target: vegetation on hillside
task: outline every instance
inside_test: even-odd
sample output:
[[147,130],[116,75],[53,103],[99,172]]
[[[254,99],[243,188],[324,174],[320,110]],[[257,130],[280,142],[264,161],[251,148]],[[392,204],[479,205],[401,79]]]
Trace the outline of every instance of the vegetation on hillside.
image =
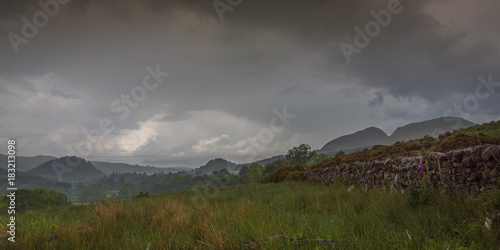
[[[495,135],[500,129],[500,122],[489,123],[455,131],[452,133],[448,132],[436,138],[428,136],[420,139],[410,140],[406,142],[397,142],[391,146],[381,145],[376,145],[369,149],[364,149],[348,154],[341,151],[337,153],[334,157],[315,162],[309,162],[309,164],[293,165],[299,161],[284,166],[267,175],[263,180],[264,183],[273,182],[279,182],[292,179],[299,180],[298,176],[304,171],[320,168],[327,168],[357,162],[380,161],[390,158],[394,158],[406,156],[417,156],[433,152],[447,152],[485,144],[500,144],[500,136]],[[309,151],[305,150],[301,155],[307,155]],[[289,153],[299,151],[294,148]],[[311,148],[306,145],[302,148]]]
[[494,121],[480,125],[477,125],[473,126],[463,129],[455,131],[453,132],[456,133],[473,134],[482,133],[488,135],[496,136],[500,136],[500,120],[498,121]]
[[390,146],[376,145],[369,149],[357,151],[347,155],[338,155],[308,167],[308,169],[331,167],[356,162],[363,162],[379,160],[384,160],[388,158],[395,158],[405,156],[415,156],[432,152],[447,152],[485,144],[500,144],[500,138],[497,134],[500,129],[500,122],[494,122],[455,131],[452,133],[448,132],[436,138],[428,136],[420,139],[410,140],[406,142],[397,142]]

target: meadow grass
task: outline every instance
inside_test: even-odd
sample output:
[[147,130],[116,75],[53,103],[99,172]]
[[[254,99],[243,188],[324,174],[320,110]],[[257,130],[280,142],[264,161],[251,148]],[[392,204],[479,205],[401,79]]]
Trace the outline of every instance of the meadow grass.
[[[17,228],[16,243],[1,239],[0,249],[146,249],[148,245],[152,249],[243,249],[247,248],[266,249],[329,249],[333,248],[350,249],[447,249],[465,248],[482,249],[496,249],[500,244],[500,232],[497,222],[491,230],[484,228],[485,217],[491,217],[484,205],[493,199],[492,195],[473,197],[467,194],[458,194],[452,197],[434,192],[432,199],[425,202],[415,203],[412,197],[390,189],[372,189],[365,191],[358,186],[349,191],[346,185],[328,186],[303,182],[286,182],[282,183],[238,185],[214,190],[201,197],[192,191],[188,191],[121,200],[106,200],[89,204],[71,205],[17,214],[16,219]],[[335,239],[334,243],[309,242],[300,244],[284,237],[299,239]],[[6,213],[2,213],[0,221],[3,228],[8,223]]]

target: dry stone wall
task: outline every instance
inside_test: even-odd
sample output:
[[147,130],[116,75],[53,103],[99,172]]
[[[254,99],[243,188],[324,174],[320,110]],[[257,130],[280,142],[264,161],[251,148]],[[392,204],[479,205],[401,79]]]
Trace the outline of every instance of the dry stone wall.
[[[351,183],[355,183],[363,185],[367,188],[389,186],[400,189],[405,189],[410,186],[419,187],[424,179],[424,181],[441,190],[446,190],[452,193],[461,190],[465,190],[477,193],[486,191],[499,186],[500,176],[500,145],[483,145],[455,151],[451,151],[447,153],[439,153],[435,152],[419,157],[404,157],[389,159],[383,161],[361,162],[343,165],[336,167],[317,169],[304,172],[303,175],[310,180],[315,180],[323,183],[332,184],[339,180],[345,180]],[[421,159],[423,167],[423,174],[420,165]]]

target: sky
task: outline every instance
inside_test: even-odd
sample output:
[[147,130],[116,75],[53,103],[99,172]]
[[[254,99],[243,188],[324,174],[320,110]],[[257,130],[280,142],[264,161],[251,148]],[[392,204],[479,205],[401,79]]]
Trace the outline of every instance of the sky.
[[360,0],[344,1],[322,0],[214,0],[146,0],[142,1],[106,0],[20,0],[0,2],[0,142],[6,146],[9,139],[16,139],[17,154],[25,156],[44,155],[58,156],[75,155],[88,159],[168,166],[198,167],[211,159],[221,157],[237,163],[249,162],[284,153],[291,148],[306,142],[315,150],[337,137],[375,126],[390,134],[399,126],[443,116],[458,116],[478,124],[500,119],[500,32],[498,28],[500,2],[493,0],[468,1],[464,0]]

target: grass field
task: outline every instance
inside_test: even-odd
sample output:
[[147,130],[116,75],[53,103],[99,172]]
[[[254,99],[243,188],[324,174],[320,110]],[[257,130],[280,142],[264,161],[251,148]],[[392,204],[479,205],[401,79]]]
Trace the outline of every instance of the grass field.
[[[255,184],[208,190],[201,196],[192,191],[121,200],[109,200],[89,204],[73,205],[17,214],[16,221],[17,226],[16,243],[1,239],[0,249],[148,249],[259,249],[281,249],[285,248],[324,249],[338,248],[345,249],[384,249],[388,248],[407,249],[455,249],[463,247],[477,249],[497,249],[500,244],[500,232],[497,218],[490,231],[484,226],[486,217],[491,217],[491,205],[498,204],[499,190],[476,198],[463,193],[451,198],[443,194],[438,194],[431,189],[419,196],[403,194],[399,191],[379,189],[365,191],[357,186],[350,191],[345,185],[329,186],[299,182],[285,182],[277,184]],[[6,213],[1,213],[2,235],[6,230],[7,218]],[[332,239],[329,241],[301,241],[297,239]]]

